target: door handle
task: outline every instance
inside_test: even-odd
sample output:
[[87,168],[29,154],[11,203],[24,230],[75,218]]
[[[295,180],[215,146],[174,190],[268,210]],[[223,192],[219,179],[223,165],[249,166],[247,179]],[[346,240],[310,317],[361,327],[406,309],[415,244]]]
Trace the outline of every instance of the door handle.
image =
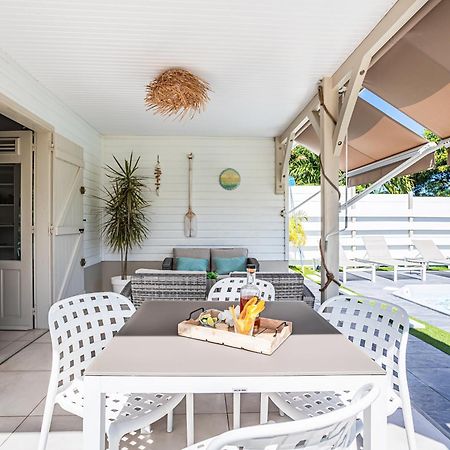
[[79,231],[81,234],[84,233],[84,228],[79,228]]

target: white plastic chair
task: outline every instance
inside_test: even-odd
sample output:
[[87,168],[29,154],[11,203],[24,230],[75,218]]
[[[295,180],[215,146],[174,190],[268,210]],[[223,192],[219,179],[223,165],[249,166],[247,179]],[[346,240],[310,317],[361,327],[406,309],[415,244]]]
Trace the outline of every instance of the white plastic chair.
[[[208,295],[207,301],[240,301],[240,288],[247,283],[247,279],[242,277],[227,277],[216,282],[212,287]],[[270,282],[260,279],[256,279],[256,285],[260,290],[261,298],[267,301],[275,301],[275,290],[273,286]]]
[[[336,296],[323,303],[318,312],[351,341],[362,348],[366,353],[386,371],[391,387],[387,414],[391,416],[400,406],[402,409],[409,448],[412,450],[416,448],[411,406],[407,380],[406,361],[406,351],[409,328],[409,318],[405,310],[398,306],[390,303],[370,298],[346,296]],[[315,416],[339,409],[345,406],[351,393],[345,392],[290,392],[292,393],[261,394],[261,423],[266,423],[268,414],[268,397],[284,413],[295,420]]]
[[323,415],[296,421],[255,426],[233,430],[186,448],[183,450],[236,450],[240,449],[249,450],[290,450],[294,449],[313,450],[348,449],[354,443],[356,435],[356,417],[371,405],[378,395],[378,389],[371,385],[366,385],[358,391],[348,405],[340,409]]
[[[55,403],[64,409],[83,418],[83,374],[91,360],[102,351],[115,334],[135,311],[133,304],[126,298],[119,294],[106,292],[80,295],[62,300],[52,305],[49,311],[49,325],[53,352],[51,373],[47,395],[38,450],[45,450]],[[106,396],[105,416],[106,420],[105,430],[108,436],[109,450],[118,450],[120,441],[124,434],[143,428],[168,414],[167,430],[172,432],[173,410],[184,398],[184,394],[135,394],[127,395],[111,394]]]
[[[233,301],[238,302],[240,299],[240,290],[243,285],[247,283],[247,279],[240,277],[228,277],[220,280],[213,285],[208,295],[207,301]],[[256,285],[260,290],[261,298],[267,301],[275,301],[275,289],[271,283],[261,279],[256,279]],[[240,393],[236,391],[233,395],[233,428],[240,428]]]

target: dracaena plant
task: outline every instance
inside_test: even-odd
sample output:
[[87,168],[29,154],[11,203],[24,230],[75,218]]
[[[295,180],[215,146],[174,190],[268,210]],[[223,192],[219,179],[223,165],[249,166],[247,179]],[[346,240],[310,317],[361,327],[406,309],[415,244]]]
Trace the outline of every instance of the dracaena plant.
[[140,157],[133,159],[133,152],[128,159],[121,163],[113,155],[115,166],[106,165],[106,175],[109,181],[108,186],[104,188],[102,197],[104,221],[102,231],[103,238],[111,250],[120,254],[121,264],[121,278],[126,279],[128,268],[128,256],[133,247],[141,246],[149,233],[149,219],[144,210],[150,206],[150,202],[145,199],[143,194],[146,187],[145,183],[146,178],[137,174]]

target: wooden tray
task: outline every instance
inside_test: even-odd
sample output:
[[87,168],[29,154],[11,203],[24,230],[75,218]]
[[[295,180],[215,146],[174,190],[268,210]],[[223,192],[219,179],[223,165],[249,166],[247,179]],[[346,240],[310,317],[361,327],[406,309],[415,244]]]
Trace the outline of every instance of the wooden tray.
[[[292,322],[272,319],[260,317],[260,328],[258,333],[252,336],[235,333],[233,328],[228,328],[228,330],[203,326],[199,323],[198,319],[188,319],[178,324],[178,335],[185,337],[196,339],[237,348],[243,349],[254,352],[270,355],[292,334]],[[216,310],[208,310],[207,312],[217,314]]]

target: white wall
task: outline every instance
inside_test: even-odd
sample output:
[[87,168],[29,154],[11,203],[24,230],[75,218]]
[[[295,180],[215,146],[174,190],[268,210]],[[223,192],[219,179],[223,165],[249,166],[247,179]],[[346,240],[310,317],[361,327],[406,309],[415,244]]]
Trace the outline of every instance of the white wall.
[[[153,177],[154,166],[159,153],[162,169],[161,187],[159,198],[154,194],[154,179],[148,181],[152,192],[148,194],[153,203],[149,210],[151,221],[151,235],[140,249],[136,249],[131,256],[131,260],[159,261],[172,254],[172,248],[176,246],[241,246],[249,248],[250,255],[262,260],[284,260],[284,222],[279,212],[284,208],[284,196],[274,194],[274,140],[267,138],[209,138],[187,137],[120,137],[108,136],[103,138],[103,156],[105,165],[112,162],[112,154],[122,160],[132,152],[141,156],[141,173]],[[184,238],[183,224],[187,206],[188,161],[186,156],[190,152],[194,153],[193,209],[198,218],[198,236],[194,238]],[[241,176],[241,185],[234,191],[226,191],[219,184],[219,173],[228,166],[238,170]],[[104,247],[103,260],[117,260],[118,256]]]
[[84,211],[86,220],[84,242],[85,247],[84,252],[88,266],[101,261],[101,244],[98,234],[98,212],[96,208],[96,200],[91,196],[97,192],[101,175],[101,138],[98,132],[72,111],[6,54],[0,50],[0,92],[7,97],[54,127],[55,131],[83,147],[85,164],[84,177],[84,183],[87,189],[87,194],[84,199]]
[[[384,235],[394,257],[416,256],[416,252],[410,239],[432,239],[445,255],[450,256],[450,197],[413,197],[410,202],[407,195],[369,194],[348,210],[348,228],[340,234],[340,241],[349,256],[365,257],[365,248],[361,237],[365,235]],[[320,236],[320,194],[300,208],[309,219],[303,224],[307,235],[307,242],[303,250],[305,261],[319,260],[318,244]],[[298,205],[320,189],[315,186],[296,186],[291,189],[293,200],[293,205]],[[298,260],[299,254],[291,247],[290,260]],[[340,228],[344,229],[344,211],[340,218]],[[344,190],[342,190],[341,202],[344,200]]]

